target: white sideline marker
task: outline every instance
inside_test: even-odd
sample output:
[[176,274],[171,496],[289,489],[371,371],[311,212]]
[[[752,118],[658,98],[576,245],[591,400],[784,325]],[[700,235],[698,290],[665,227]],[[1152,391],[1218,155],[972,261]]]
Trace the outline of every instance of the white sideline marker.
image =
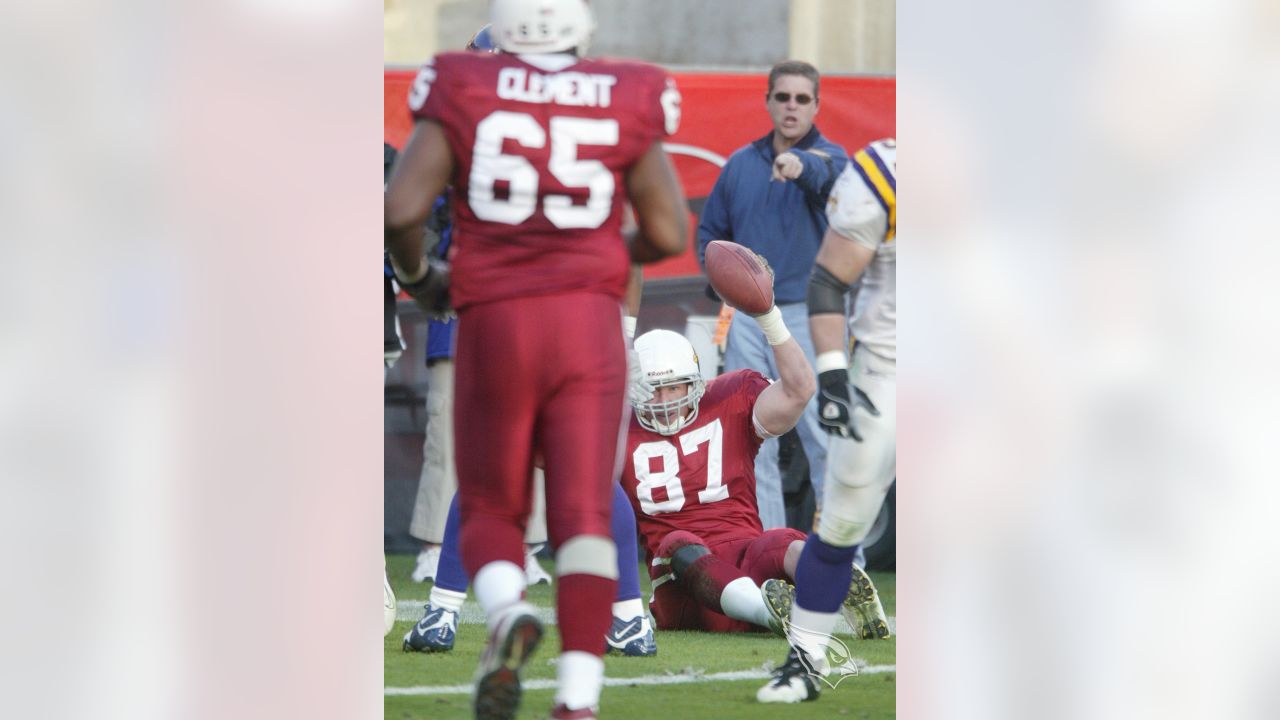
[[[725,681],[748,680],[762,680],[771,677],[771,673],[763,669],[721,672],[712,674],[690,673],[639,676],[633,677],[605,677],[604,686],[611,687],[687,684]],[[389,687],[384,689],[384,696],[464,695],[473,693],[474,685],[454,685],[452,686],[422,686],[402,688]],[[556,688],[556,681],[551,679],[532,679],[520,683],[525,690],[543,690]],[[896,672],[896,665],[880,665],[860,668],[859,674],[875,674]]]

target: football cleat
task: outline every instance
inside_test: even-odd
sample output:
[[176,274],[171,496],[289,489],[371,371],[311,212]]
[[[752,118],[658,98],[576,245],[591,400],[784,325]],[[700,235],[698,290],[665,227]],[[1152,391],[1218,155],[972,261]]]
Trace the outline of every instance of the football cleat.
[[891,634],[887,618],[877,592],[869,576],[858,565],[853,565],[853,580],[848,594],[842,604],[841,611],[856,635],[862,639],[887,639]]
[[452,650],[455,642],[458,623],[458,613],[444,608],[435,608],[428,604],[423,618],[404,636],[403,649],[406,653],[413,651],[428,653],[437,652],[446,652]]
[[583,708],[575,710],[569,710],[565,704],[558,704],[553,708],[550,716],[551,720],[596,720],[597,716],[595,708]]
[[439,545],[433,545],[420,551],[417,557],[415,568],[411,575],[411,579],[415,582],[424,582],[428,580],[434,581],[440,559],[441,549]]
[[606,638],[606,652],[610,654],[637,657],[655,656],[657,652],[655,636],[649,619],[645,614],[627,621],[614,617]]
[[768,579],[760,587],[761,593],[770,615],[769,629],[777,635],[785,639],[787,635],[786,627],[789,622],[796,589],[785,580],[777,579]]
[[784,664],[772,672],[771,681],[757,691],[757,701],[763,703],[794,703],[817,700],[819,693],[819,687],[813,676],[813,672],[804,655],[793,646]]
[[526,586],[532,586],[543,583],[550,584],[552,579],[550,575],[543,569],[538,560],[537,555],[538,551],[542,548],[542,545],[536,545],[528,548],[526,553],[525,562]]
[[488,640],[475,675],[473,705],[476,720],[510,720],[515,717],[521,698],[520,673],[542,638],[544,629],[532,606],[522,601],[514,604],[501,611]]

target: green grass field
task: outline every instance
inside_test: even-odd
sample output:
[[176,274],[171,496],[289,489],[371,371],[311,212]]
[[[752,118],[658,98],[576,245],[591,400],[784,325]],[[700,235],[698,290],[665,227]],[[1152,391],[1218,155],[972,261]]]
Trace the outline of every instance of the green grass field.
[[[700,681],[686,684],[618,686],[605,687],[599,712],[602,718],[652,720],[658,712],[673,718],[869,718],[894,718],[896,675],[890,670],[845,678],[834,690],[826,688],[817,702],[781,706],[756,704],[754,696],[764,679]],[[788,649],[786,642],[768,634],[721,634],[659,631],[656,635],[659,653],[653,658],[606,657],[606,677],[620,679],[693,673],[708,674],[735,671],[762,671],[783,661]],[[389,689],[469,685],[485,638],[484,626],[477,624],[460,624],[455,650],[444,654],[403,653],[400,640],[420,615],[431,585],[410,582],[414,556],[387,557],[389,577],[400,603],[414,602],[414,620],[399,620],[385,641],[384,686]],[[464,692],[385,696],[384,717],[393,720],[470,718],[470,696]],[[853,656],[872,668],[896,665],[896,637],[880,641],[864,641],[841,635]],[[524,679],[554,679],[559,640],[556,626],[550,626],[544,641],[524,671]],[[547,718],[554,690],[526,690],[519,718]],[[888,615],[895,616],[895,574],[871,573]],[[529,602],[541,607],[554,607],[552,588],[544,585],[529,589]],[[648,598],[647,573],[642,573],[644,597]]]

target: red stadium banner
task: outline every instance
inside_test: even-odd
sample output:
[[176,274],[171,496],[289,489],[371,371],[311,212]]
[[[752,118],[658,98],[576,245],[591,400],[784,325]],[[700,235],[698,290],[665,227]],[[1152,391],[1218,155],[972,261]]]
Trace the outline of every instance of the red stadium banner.
[[[765,135],[772,128],[764,105],[767,74],[673,73],[682,94],[682,124],[676,135],[668,140],[666,148],[681,179],[691,210],[690,248],[684,255],[645,267],[646,279],[701,275],[694,252],[696,217],[729,155],[738,148]],[[825,136],[852,152],[875,139],[896,135],[896,78],[828,77],[821,78],[821,104],[816,123]],[[413,127],[406,101],[414,70],[385,70],[384,99],[384,141],[401,148]]]

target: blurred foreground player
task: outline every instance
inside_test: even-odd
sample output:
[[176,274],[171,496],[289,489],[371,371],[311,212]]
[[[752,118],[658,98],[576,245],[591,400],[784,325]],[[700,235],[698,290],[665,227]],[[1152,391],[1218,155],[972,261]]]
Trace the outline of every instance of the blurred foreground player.
[[[618,554],[618,580],[616,596],[612,606],[612,623],[605,637],[607,652],[636,657],[657,655],[657,646],[652,627],[643,606],[636,563],[638,553],[636,521],[631,505],[620,485],[614,483],[613,490],[611,532]],[[404,635],[403,650],[431,653],[452,651],[455,642],[460,615],[470,581],[462,564],[459,550],[460,520],[457,496],[449,504],[435,581],[421,620]],[[627,314],[623,319],[624,334],[629,344],[633,338],[642,289],[642,275],[639,266],[633,266],[626,289],[625,304]],[[652,388],[642,381],[638,362],[628,361],[632,385],[641,385],[639,400],[648,400],[652,395]],[[545,527],[545,519],[531,517],[530,524]],[[544,507],[546,503],[535,502],[535,508]],[[535,509],[534,515],[546,513]]]
[[[423,460],[409,531],[414,538],[424,541],[410,579],[417,583],[435,579],[441,556],[447,518],[454,503],[457,486],[453,437],[454,335],[457,317],[429,318],[427,325],[426,362],[429,381],[426,404],[428,421],[424,437]],[[526,549],[525,568],[527,585],[550,583],[551,579],[538,563],[537,554],[546,542],[545,514],[539,510],[531,518],[526,531]],[[446,191],[435,203],[427,222],[428,230],[439,240],[431,254],[441,259],[447,258],[451,239],[451,212]],[[475,33],[465,46],[467,50],[492,53],[498,51],[492,42],[489,24]],[[536,482],[535,509],[544,507],[540,470]]]
[[[416,128],[393,174],[385,209],[387,243],[403,286],[419,301],[431,305],[446,285],[440,267],[423,261],[420,226],[437,194],[453,185],[455,259],[446,286],[458,313],[455,427],[464,562],[491,632],[477,672],[474,708],[478,718],[514,718],[520,695],[519,672],[542,637],[542,626],[524,598],[523,535],[530,508],[530,479],[535,451],[546,459],[547,532],[557,549],[557,606],[562,642],[553,718],[594,718],[603,681],[602,638],[608,628],[617,575],[616,549],[609,536],[610,496],[624,416],[627,369],[619,303],[628,277],[628,261],[649,262],[684,251],[688,229],[683,195],[660,141],[679,126],[679,93],[664,71],[642,63],[580,59],[593,23],[584,0],[493,0],[490,31],[502,54],[445,53],[422,67],[409,97]],[[627,245],[620,230],[623,190],[636,211],[638,230]]]
[[[875,519],[896,471],[896,141],[877,140],[856,153],[834,186],[827,207],[829,225],[817,257],[809,292],[810,325],[815,345],[821,390],[819,399],[821,422],[829,437],[826,492],[817,532],[808,538],[799,562],[796,597],[789,635],[792,649],[786,661],[756,696],[762,702],[797,702],[817,699],[819,688],[814,679],[830,673],[826,650],[842,601],[848,606],[841,585],[848,576],[846,570]],[[873,587],[868,586],[868,601],[863,607],[873,611],[861,637],[888,638],[891,632]],[[850,359],[844,352],[846,294],[859,276],[863,279],[849,321],[849,335],[857,340]]]

